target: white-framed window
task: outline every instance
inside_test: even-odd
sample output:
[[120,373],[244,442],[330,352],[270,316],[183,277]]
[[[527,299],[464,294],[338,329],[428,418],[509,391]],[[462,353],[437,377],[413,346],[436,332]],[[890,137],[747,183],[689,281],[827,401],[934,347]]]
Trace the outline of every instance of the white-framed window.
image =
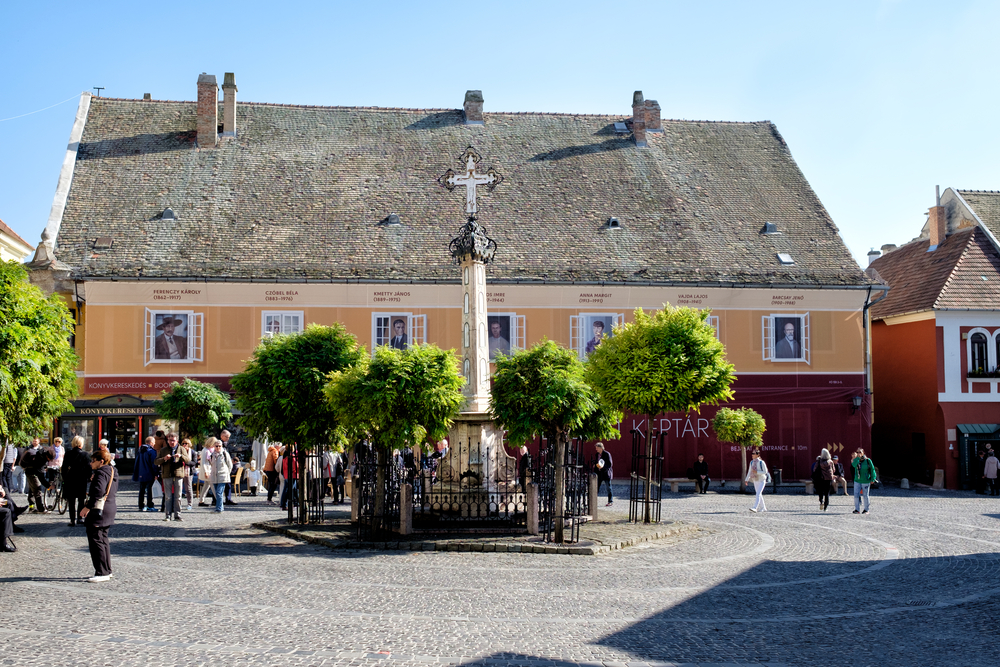
[[988,373],[996,368],[997,362],[997,349],[1000,344],[1000,339],[993,345],[989,344],[994,337],[984,328],[977,327],[969,331],[966,340],[968,367],[968,373]]
[[287,334],[300,333],[304,328],[304,318],[303,311],[263,311],[261,322],[261,337],[267,337],[279,334]]
[[203,360],[204,338],[204,314],[183,310],[157,310],[145,308],[144,342],[144,365],[155,363],[190,363]]
[[487,315],[488,330],[487,341],[490,361],[494,361],[498,352],[509,356],[514,349],[525,349],[525,341],[526,331],[525,316],[514,313],[492,313]]
[[585,360],[602,339],[613,336],[613,328],[624,323],[624,313],[608,313],[582,313],[571,317],[571,347],[577,350],[581,360]]
[[762,356],[765,361],[780,362],[804,362],[809,364],[811,359],[809,313],[799,314],[780,313],[762,317]]
[[709,315],[706,320],[707,324],[713,328],[716,338],[719,339],[719,316]]
[[372,334],[373,348],[384,345],[388,345],[397,349],[405,350],[412,344],[425,344],[427,340],[427,322],[426,315],[415,315],[407,313],[382,312],[384,313],[372,313]]

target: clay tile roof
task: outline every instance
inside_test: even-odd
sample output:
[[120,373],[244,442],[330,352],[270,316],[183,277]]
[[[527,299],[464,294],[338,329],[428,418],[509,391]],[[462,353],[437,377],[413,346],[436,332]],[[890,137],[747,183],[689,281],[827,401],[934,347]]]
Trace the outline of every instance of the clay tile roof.
[[22,243],[30,249],[34,251],[34,247],[22,238],[11,228],[7,224],[0,220],[0,233],[9,236]]
[[870,268],[890,285],[888,296],[872,307],[872,318],[877,319],[937,309],[969,309],[996,310],[1000,301],[1000,254],[984,232],[978,226],[951,234],[934,252],[928,252],[929,240],[914,241],[873,261]]
[[[630,137],[615,134],[614,123],[628,120],[627,116],[486,112],[484,126],[464,126],[462,110],[419,110],[238,104],[237,135],[213,150],[195,149],[195,103],[92,98],[71,189],[56,246],[57,257],[81,277],[198,277],[232,279],[456,281],[457,275],[447,245],[464,222],[464,187],[450,193],[436,182],[471,144],[483,157],[482,168],[494,167],[505,179],[493,192],[481,194],[479,219],[500,247],[489,274],[491,281],[677,282],[856,286],[869,284],[772,123],[663,121],[663,134],[648,134],[649,149],[637,149]],[[780,235],[759,235],[765,222],[776,222]],[[781,265],[777,252],[790,253],[795,265]],[[612,215],[621,222],[621,229],[602,229]],[[173,223],[160,220],[167,206],[177,215]],[[110,248],[94,248],[97,238],[114,239]],[[402,225],[382,224],[390,213],[397,213]]]
[[980,219],[996,237],[1000,233],[1000,191],[956,190],[969,205]]

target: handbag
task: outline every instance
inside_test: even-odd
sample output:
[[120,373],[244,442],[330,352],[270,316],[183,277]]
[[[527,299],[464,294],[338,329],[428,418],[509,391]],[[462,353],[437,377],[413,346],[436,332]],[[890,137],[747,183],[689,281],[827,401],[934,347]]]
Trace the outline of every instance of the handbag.
[[101,518],[106,501],[110,493],[110,489],[113,482],[114,474],[113,469],[110,477],[108,486],[103,498],[95,500],[92,510],[96,514],[97,518]]

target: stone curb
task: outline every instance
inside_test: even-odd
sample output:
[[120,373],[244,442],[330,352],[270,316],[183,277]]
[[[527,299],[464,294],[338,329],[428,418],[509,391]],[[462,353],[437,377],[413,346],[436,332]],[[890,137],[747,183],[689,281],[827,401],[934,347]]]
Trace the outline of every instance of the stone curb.
[[[599,539],[587,539],[595,544],[584,546],[562,545],[528,542],[526,538],[490,541],[485,540],[473,540],[461,537],[430,540],[410,540],[379,542],[366,542],[338,537],[330,537],[330,531],[310,530],[308,526],[300,528],[277,522],[260,522],[251,524],[255,527],[305,542],[338,549],[385,551],[434,551],[547,554],[592,556],[611,552],[644,543],[675,536],[700,532],[700,528],[695,524],[670,520],[661,529],[630,537],[613,538],[609,541],[598,543]],[[597,529],[601,524],[592,524],[591,530]]]

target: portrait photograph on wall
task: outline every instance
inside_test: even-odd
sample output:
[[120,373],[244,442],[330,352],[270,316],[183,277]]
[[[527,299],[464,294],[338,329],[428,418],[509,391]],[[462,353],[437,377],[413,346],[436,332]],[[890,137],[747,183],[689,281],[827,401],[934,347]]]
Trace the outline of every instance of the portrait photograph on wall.
[[153,310],[147,308],[145,312],[145,364],[154,363],[189,363],[203,360],[203,314],[189,311],[179,311]]
[[589,356],[603,339],[613,337],[613,327],[618,323],[620,315],[613,313],[597,313],[595,314],[581,314],[581,336],[584,356]]
[[785,316],[781,315],[772,316],[773,324],[773,333],[771,342],[772,350],[771,358],[775,361],[804,361],[806,357],[806,347],[803,334],[804,330],[804,316],[798,315]]
[[374,337],[375,346],[387,345],[395,349],[406,350],[410,346],[409,334],[409,314],[399,314],[397,315],[381,315],[376,317]]
[[156,313],[154,319],[154,325],[156,333],[154,344],[154,359],[175,361],[188,359],[188,324],[189,316],[186,312],[181,314],[169,313]]
[[494,361],[498,353],[505,355],[510,355],[511,351],[512,329],[512,316],[508,315],[488,315],[488,342],[489,360]]

